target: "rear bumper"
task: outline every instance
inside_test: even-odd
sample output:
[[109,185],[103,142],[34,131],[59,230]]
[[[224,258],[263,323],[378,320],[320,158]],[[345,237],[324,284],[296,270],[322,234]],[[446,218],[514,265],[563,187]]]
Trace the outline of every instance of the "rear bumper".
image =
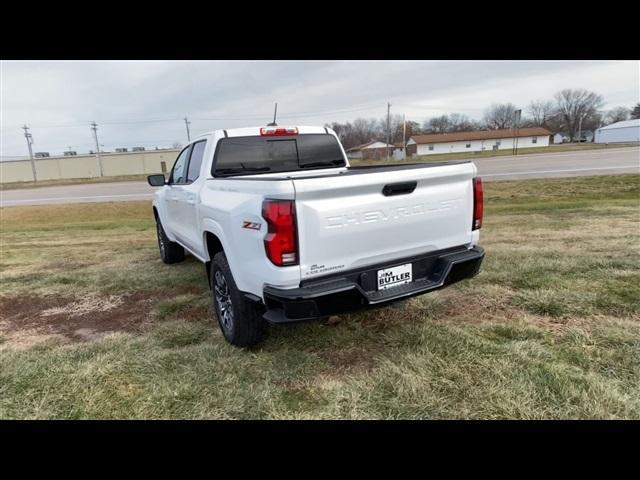
[[[299,288],[291,289],[280,289],[268,286],[264,288],[264,302],[267,310],[263,317],[271,323],[283,323],[316,319],[321,317],[354,311],[384,305],[441,288],[464,279],[473,277],[478,273],[485,254],[483,248],[476,246],[469,248],[463,246],[398,260],[325,277],[302,282]],[[377,290],[377,270],[407,263],[412,263],[413,282],[384,290]]]

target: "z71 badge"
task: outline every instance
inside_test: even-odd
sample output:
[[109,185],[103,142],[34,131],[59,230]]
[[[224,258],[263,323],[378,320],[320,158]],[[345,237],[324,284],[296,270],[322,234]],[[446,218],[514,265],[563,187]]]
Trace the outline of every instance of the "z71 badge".
[[247,221],[243,221],[243,228],[256,230],[260,230],[261,226],[261,223]]

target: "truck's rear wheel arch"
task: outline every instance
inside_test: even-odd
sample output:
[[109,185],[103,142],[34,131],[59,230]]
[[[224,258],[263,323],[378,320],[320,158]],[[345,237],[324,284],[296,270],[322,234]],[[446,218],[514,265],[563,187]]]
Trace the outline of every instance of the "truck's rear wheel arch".
[[216,235],[208,231],[205,231],[205,237],[204,239],[206,246],[209,260],[205,264],[207,275],[209,287],[211,288],[211,263],[215,255],[220,252],[225,251],[220,240]]

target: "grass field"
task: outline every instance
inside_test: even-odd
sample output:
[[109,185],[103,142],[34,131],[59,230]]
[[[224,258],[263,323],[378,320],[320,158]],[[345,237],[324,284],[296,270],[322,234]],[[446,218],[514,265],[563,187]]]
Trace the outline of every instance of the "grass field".
[[485,184],[486,212],[480,241],[488,253],[480,276],[392,307],[333,318],[328,322],[273,328],[265,344],[248,351],[226,345],[211,316],[211,305],[203,266],[191,258],[171,267],[159,262],[149,202],[1,208],[0,373],[0,418],[600,418],[640,418],[640,174],[545,180],[494,182]]
[[[494,151],[488,150],[481,152],[465,152],[425,155],[410,157],[403,161],[389,160],[389,163],[413,163],[428,162],[445,161],[461,159],[475,159],[506,156],[514,155],[511,149]],[[599,144],[586,142],[584,143],[560,144],[543,147],[520,148],[517,155],[529,155],[568,152],[572,151],[597,150],[611,148],[620,148],[638,146],[638,143],[621,144]],[[357,166],[375,164],[379,164],[382,160],[364,160],[350,159],[350,164]],[[385,158],[382,162],[386,162]]]
[[66,185],[100,183],[109,183],[127,181],[146,181],[148,174],[137,174],[135,175],[128,175],[100,177],[69,179],[41,180],[37,182],[30,181],[22,182],[14,182],[0,183],[0,190],[9,190],[29,188]]

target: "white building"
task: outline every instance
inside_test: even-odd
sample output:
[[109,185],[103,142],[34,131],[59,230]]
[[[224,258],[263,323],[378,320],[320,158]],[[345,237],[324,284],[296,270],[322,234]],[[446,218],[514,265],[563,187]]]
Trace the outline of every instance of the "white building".
[[475,131],[418,135],[412,136],[407,143],[407,155],[421,155],[499,150],[512,149],[517,140],[517,149],[549,146],[551,132],[541,127],[532,128],[521,128],[516,132],[512,129]]
[[640,142],[640,119],[634,119],[625,121],[617,122],[597,130],[595,134],[595,143],[612,143],[635,142]]
[[563,133],[556,133],[553,137],[553,143],[556,144],[560,144],[570,142],[570,138],[567,134]]

